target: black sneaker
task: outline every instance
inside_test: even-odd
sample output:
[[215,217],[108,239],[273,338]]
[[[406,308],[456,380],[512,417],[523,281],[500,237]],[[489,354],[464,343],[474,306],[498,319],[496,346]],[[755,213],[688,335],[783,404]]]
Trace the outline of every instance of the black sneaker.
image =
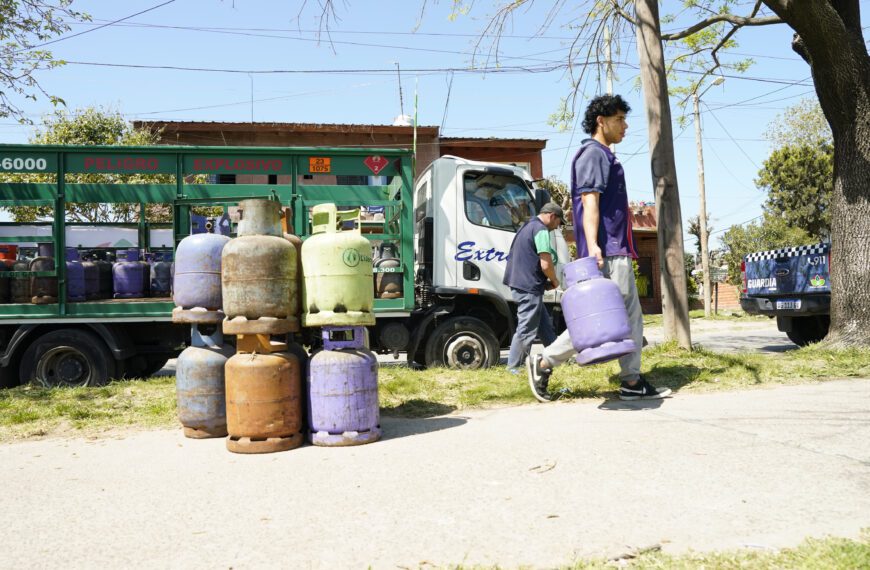
[[548,384],[552,369],[545,369],[540,366],[542,356],[539,354],[535,355],[530,355],[526,362],[527,369],[530,387],[536,399],[542,402],[549,402],[557,399],[562,395],[559,393],[553,394],[548,391]]
[[670,388],[656,388],[650,384],[641,376],[638,382],[630,387],[626,381],[621,382],[619,393],[619,399],[627,401],[657,399],[668,397],[672,392]]

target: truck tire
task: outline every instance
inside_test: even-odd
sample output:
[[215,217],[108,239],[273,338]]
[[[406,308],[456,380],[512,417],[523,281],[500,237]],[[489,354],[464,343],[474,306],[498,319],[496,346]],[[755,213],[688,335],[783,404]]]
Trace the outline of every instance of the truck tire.
[[44,387],[102,386],[115,375],[115,362],[104,342],[91,332],[75,329],[62,329],[49,332],[36,339],[25,351],[21,361],[20,372],[20,380],[22,385],[30,383]]
[[796,317],[792,318],[791,330],[786,332],[789,339],[799,346],[804,346],[821,341],[828,333],[830,322],[829,316],[825,315],[818,316]]
[[425,349],[425,364],[429,367],[445,367],[457,369],[482,369],[498,364],[500,356],[499,343],[493,331],[481,320],[470,317],[453,317],[439,324],[428,338]]

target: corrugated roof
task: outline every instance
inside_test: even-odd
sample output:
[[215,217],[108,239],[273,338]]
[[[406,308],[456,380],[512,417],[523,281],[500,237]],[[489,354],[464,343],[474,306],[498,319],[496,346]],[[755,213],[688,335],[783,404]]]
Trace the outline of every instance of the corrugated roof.
[[[194,121],[138,120],[133,122],[135,127],[158,126],[170,131],[175,130],[216,130],[239,131],[276,130],[314,132],[359,132],[368,133],[372,132],[409,134],[413,132],[413,127],[377,124],[349,124],[315,123],[263,122],[231,122],[209,121]],[[417,132],[422,131],[427,134],[438,134],[439,126],[417,126]]]

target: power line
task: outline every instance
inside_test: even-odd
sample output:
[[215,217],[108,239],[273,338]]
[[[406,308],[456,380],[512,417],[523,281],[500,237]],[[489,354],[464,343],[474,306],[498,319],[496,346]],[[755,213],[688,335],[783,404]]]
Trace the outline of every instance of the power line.
[[114,25],[129,19],[157,9],[166,5],[173,3],[176,0],[167,0],[167,1],[147,9],[113,21],[104,24],[94,28],[59,38],[33,46],[30,46],[14,53],[19,53],[53,44],[86,34]]

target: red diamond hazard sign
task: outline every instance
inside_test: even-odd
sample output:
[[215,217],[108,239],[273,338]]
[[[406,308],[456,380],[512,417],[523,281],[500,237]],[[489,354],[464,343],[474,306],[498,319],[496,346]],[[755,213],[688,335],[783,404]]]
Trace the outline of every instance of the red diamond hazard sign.
[[367,157],[364,161],[364,164],[376,175],[388,165],[389,161],[385,157],[377,155]]

